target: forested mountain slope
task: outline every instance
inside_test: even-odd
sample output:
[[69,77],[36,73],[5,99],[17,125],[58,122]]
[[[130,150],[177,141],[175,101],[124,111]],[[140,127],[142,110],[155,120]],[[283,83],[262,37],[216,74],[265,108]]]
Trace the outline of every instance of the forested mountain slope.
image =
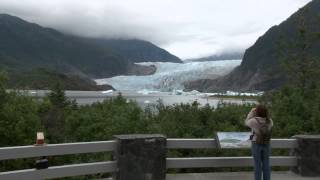
[[277,88],[284,84],[287,78],[283,60],[288,59],[287,65],[291,63],[290,58],[299,51],[299,47],[294,47],[294,45],[302,44],[300,34],[301,28],[305,33],[309,48],[306,52],[308,58],[320,58],[320,0],[314,0],[302,8],[295,13],[285,21],[278,25],[271,28],[262,36],[256,41],[254,45],[246,50],[241,65],[236,68],[229,74],[221,78],[213,80],[203,80],[187,83],[186,86],[189,89],[198,89],[204,91],[231,90],[243,91],[262,90],[269,90]]

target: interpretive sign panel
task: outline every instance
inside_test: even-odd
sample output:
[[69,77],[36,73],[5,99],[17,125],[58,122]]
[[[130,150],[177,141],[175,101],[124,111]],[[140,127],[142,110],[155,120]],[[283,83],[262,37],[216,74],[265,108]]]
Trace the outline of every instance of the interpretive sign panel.
[[218,146],[218,147],[223,148],[247,148],[251,147],[250,135],[253,134],[250,132],[217,132],[216,134],[216,138]]

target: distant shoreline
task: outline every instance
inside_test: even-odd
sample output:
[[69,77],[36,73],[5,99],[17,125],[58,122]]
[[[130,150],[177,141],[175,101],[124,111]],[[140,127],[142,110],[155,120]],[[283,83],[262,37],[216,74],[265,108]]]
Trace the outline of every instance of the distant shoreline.
[[210,95],[212,96],[208,96],[208,98],[213,99],[220,99],[235,100],[256,100],[254,101],[258,100],[259,96],[235,96],[219,95]]

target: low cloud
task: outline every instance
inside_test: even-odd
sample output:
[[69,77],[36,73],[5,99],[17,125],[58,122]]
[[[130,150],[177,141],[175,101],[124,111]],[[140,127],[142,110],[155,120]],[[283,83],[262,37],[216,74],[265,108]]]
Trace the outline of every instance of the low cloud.
[[54,28],[63,32],[81,36],[92,37],[115,38],[120,38],[129,39],[134,38],[150,41],[161,47],[182,58],[192,58],[233,51],[243,51],[255,42],[255,40],[273,25],[278,24],[287,18],[294,12],[311,0],[265,0],[261,1],[253,0],[154,0],[128,0],[124,1],[118,0],[17,0],[0,0],[0,13],[6,13],[20,17],[28,21],[34,22],[44,26]]

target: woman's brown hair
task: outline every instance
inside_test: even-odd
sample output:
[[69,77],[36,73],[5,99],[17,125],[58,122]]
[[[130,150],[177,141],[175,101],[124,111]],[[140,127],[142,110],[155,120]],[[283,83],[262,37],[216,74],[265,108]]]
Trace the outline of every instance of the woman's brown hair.
[[259,104],[256,106],[256,116],[259,117],[266,118],[266,119],[268,123],[270,122],[269,117],[268,110],[265,105]]

